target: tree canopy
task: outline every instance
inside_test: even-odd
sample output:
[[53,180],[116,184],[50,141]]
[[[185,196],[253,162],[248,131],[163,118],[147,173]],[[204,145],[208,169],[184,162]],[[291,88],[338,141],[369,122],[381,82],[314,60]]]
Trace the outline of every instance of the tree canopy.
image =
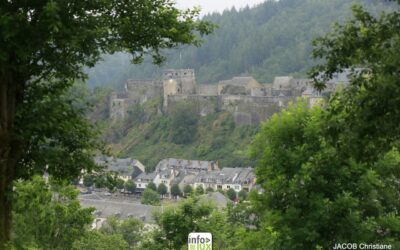
[[141,201],[142,204],[153,205],[159,205],[160,203],[160,196],[157,192],[152,189],[148,188],[146,188],[143,192],[142,194]]
[[154,190],[152,191],[157,191],[157,187],[155,183],[151,181],[151,182],[148,183],[147,188]]
[[168,190],[166,185],[163,183],[162,183],[158,186],[157,191],[162,197],[166,194],[167,194]]
[[13,233],[12,244],[18,249],[26,249],[30,247],[40,249],[71,249],[73,242],[81,237],[86,231],[93,220],[92,214],[93,208],[81,208],[77,197],[79,191],[73,187],[64,183],[47,183],[42,177],[36,176],[30,181],[21,181],[15,184],[15,191],[13,213]]
[[[84,78],[83,67],[93,67],[102,53],[127,52],[131,54],[133,62],[140,62],[145,54],[150,55],[155,63],[160,63],[165,59],[162,54],[163,49],[175,47],[181,44],[200,45],[201,41],[199,35],[209,34],[214,27],[210,23],[197,20],[199,9],[179,11],[175,6],[175,2],[170,0],[156,0],[122,1],[115,0],[97,1],[80,1],[43,0],[39,1],[5,1],[0,4],[0,177],[0,245],[8,240],[11,223],[12,181],[18,178],[29,178],[34,173],[41,173],[45,171],[57,178],[66,178],[75,177],[81,173],[81,169],[92,168],[90,151],[93,147],[91,137],[92,133],[88,125],[82,122],[76,108],[72,109],[71,102],[62,102],[61,94],[71,86],[75,80]],[[36,110],[31,103],[38,105],[43,109]],[[37,155],[46,155],[37,161]],[[59,159],[58,163],[50,159]],[[17,167],[18,163],[24,166]]]
[[136,183],[132,180],[127,180],[124,185],[125,190],[131,193],[135,192],[136,188]]
[[325,107],[316,107],[309,109],[306,104],[301,102],[288,108],[265,123],[255,141],[253,151],[258,160],[256,175],[265,192],[253,201],[260,214],[262,223],[269,226],[261,230],[266,235],[264,243],[273,242],[274,249],[328,249],[338,242],[381,242],[395,248],[399,247],[399,229],[395,226],[400,222],[399,211],[400,206],[398,186],[399,174],[399,131],[397,126],[400,116],[398,91],[399,82],[398,71],[400,58],[396,52],[400,46],[398,25],[400,17],[398,10],[376,17],[358,5],[353,7],[354,18],[344,25],[336,24],[332,32],[315,41],[314,56],[326,60],[311,71],[311,75],[315,78],[316,87],[323,89],[327,80],[347,68],[352,68],[350,85],[333,95]]
[[165,209],[163,213],[156,214],[156,222],[159,227],[161,231],[159,236],[165,239],[162,243],[163,245],[163,249],[180,249],[187,244],[187,239],[189,232],[201,232],[201,224],[208,220],[212,212],[212,206],[208,204],[204,204],[200,202],[197,198],[188,198],[188,199],[180,203],[178,207],[174,208],[170,207]]
[[188,185],[186,185],[185,184],[184,189],[183,191],[185,196],[187,196],[191,194],[192,194],[193,190],[192,186]]
[[176,198],[177,197],[182,195],[181,189],[180,188],[178,184],[173,184],[171,187],[171,195]]

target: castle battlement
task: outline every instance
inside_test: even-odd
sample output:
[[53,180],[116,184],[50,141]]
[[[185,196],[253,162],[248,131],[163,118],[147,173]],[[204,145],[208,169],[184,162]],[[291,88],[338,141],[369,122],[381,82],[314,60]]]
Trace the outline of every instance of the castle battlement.
[[181,78],[195,79],[195,73],[194,69],[166,69],[168,70],[164,70],[162,74],[163,76],[162,78],[165,82],[165,80],[174,79],[183,79]]

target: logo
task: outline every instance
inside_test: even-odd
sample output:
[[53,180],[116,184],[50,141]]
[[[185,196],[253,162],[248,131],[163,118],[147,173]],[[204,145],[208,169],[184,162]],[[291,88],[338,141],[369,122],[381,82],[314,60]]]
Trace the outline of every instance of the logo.
[[211,233],[190,233],[188,237],[188,250],[212,250],[212,237]]

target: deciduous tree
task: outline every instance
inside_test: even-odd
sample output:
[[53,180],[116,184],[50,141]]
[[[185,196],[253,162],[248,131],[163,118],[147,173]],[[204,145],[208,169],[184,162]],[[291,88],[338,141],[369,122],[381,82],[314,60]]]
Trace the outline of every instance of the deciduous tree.
[[83,184],[85,187],[89,187],[93,186],[94,182],[94,176],[90,175],[85,175],[83,178]]
[[176,198],[176,197],[181,196],[182,193],[181,192],[180,188],[178,184],[173,184],[171,188],[171,195]]
[[147,186],[147,188],[154,190],[152,191],[157,191],[157,187],[155,183],[153,182],[149,182]]
[[121,220],[115,217],[109,217],[103,224],[99,231],[106,235],[121,235],[123,239],[127,242],[132,249],[135,249],[142,237],[143,229],[144,226],[142,222],[135,218],[130,218],[123,220]]
[[72,186],[58,183],[47,184],[42,177],[34,176],[31,181],[20,181],[15,184],[15,191],[13,213],[14,217],[13,226],[13,237],[12,242],[17,249],[24,249],[29,246],[34,246],[38,249],[71,249],[72,243],[83,235],[93,220],[92,213],[94,209],[82,208],[77,198],[79,191]]
[[[45,151],[56,149],[60,144],[58,140],[35,141],[35,137],[26,137],[25,127],[32,125],[24,122],[24,114],[35,113],[27,100],[32,99],[46,102],[45,95],[57,93],[68,88],[75,79],[85,77],[82,70],[84,66],[92,66],[99,60],[102,53],[112,53],[118,51],[126,51],[131,53],[135,62],[140,62],[144,54],[151,54],[157,63],[163,60],[161,50],[183,44],[201,44],[196,34],[208,34],[212,28],[209,23],[195,21],[199,10],[180,11],[175,8],[173,1],[167,0],[151,1],[153,0],[125,1],[110,0],[104,1],[77,1],[42,0],[33,2],[7,1],[1,3],[0,8],[0,171],[0,246],[9,239],[11,220],[11,197],[13,180],[30,176],[35,172],[43,172],[46,165],[49,165],[48,174],[62,178],[78,175],[85,166],[84,162],[67,166],[71,161],[61,164],[62,161],[74,158],[76,152],[72,151],[68,157],[60,158],[60,163],[55,166],[51,164],[33,164],[28,168],[22,166],[17,168],[18,164],[27,160],[25,147],[28,140],[32,146],[46,143],[47,147],[38,147]],[[47,132],[46,127],[57,128],[56,124],[62,119],[68,117],[68,113],[61,113],[54,117],[42,113],[34,118],[41,120],[38,127],[43,129],[30,130],[42,135]],[[56,139],[64,138],[64,144],[77,137],[83,143],[91,143],[78,136],[60,136]],[[52,130],[50,138],[59,136]],[[37,88],[41,91],[38,96],[31,93],[38,93]],[[79,132],[78,127],[72,132]],[[16,125],[20,120],[20,128]]]
[[124,186],[125,190],[131,193],[134,193],[136,189],[136,184],[133,180],[129,180],[127,181],[126,181]]
[[162,197],[166,194],[167,194],[168,189],[167,188],[165,184],[162,183],[158,186],[157,191],[161,196]]
[[245,190],[241,190],[238,194],[238,198],[239,197],[241,201],[246,200],[247,196],[247,192]]
[[163,244],[164,244],[163,249],[181,249],[187,242],[187,237],[190,232],[194,232],[201,231],[201,226],[202,222],[207,221],[212,212],[213,208],[212,206],[208,204],[200,203],[197,198],[188,198],[188,199],[179,204],[177,208],[170,207],[165,209],[163,213],[156,214],[156,222],[161,230],[161,234],[164,239]]
[[142,194],[141,201],[142,204],[153,205],[159,205],[160,203],[160,195],[155,191],[149,188],[146,188],[143,192]]
[[185,184],[184,188],[183,192],[184,190],[184,195],[187,196],[191,194],[192,194],[193,190],[192,186],[188,185],[186,185]]
[[120,190],[124,189],[125,183],[125,181],[119,178],[117,178],[116,183],[116,187],[119,191]]
[[73,245],[71,249],[76,250],[107,250],[111,249],[118,250],[124,250],[129,249],[128,243],[123,239],[122,235],[118,234],[107,235],[100,232],[93,230],[95,231],[89,231],[84,234],[83,237],[73,243]]
[[204,190],[203,186],[200,185],[196,187],[195,191],[196,195],[200,195],[204,194]]
[[229,199],[233,201],[236,200],[237,194],[235,190],[231,188],[227,190],[226,194]]

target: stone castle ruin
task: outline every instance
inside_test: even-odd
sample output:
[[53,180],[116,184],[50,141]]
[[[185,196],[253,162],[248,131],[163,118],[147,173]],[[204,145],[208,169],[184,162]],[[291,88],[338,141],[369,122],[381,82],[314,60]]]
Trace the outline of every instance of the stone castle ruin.
[[151,99],[163,97],[163,111],[167,113],[176,104],[182,102],[187,102],[193,105],[198,113],[203,116],[216,112],[223,111],[231,112],[237,125],[256,125],[265,120],[281,109],[287,107],[289,103],[294,101],[300,97],[307,98],[312,106],[319,102],[324,94],[332,93],[341,85],[347,85],[349,81],[348,75],[348,71],[335,75],[327,84],[327,88],[321,93],[313,88],[311,79],[296,79],[290,76],[275,77],[273,84],[261,84],[252,77],[235,77],[230,80],[225,80],[221,81],[216,84],[196,84],[195,73],[193,69],[172,69],[163,71],[162,80],[127,80],[123,93],[112,93],[110,100],[110,118],[114,121],[125,118],[128,108],[133,105],[140,105]]

